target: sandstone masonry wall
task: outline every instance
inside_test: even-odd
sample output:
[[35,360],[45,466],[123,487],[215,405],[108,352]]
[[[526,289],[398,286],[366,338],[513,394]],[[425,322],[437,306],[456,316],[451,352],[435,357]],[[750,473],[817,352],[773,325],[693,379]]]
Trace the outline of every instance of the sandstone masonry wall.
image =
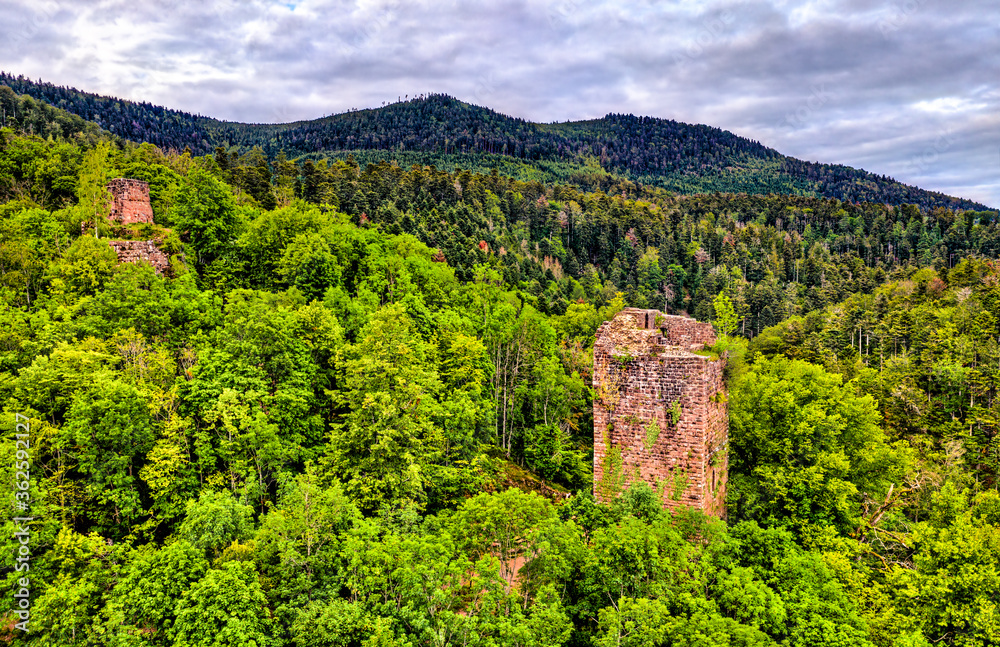
[[119,178],[110,181],[107,186],[113,200],[109,215],[110,220],[120,222],[124,224],[141,223],[153,223],[153,214],[150,203],[149,184],[143,181],[125,178]]
[[140,241],[116,240],[109,240],[108,244],[115,250],[119,262],[137,263],[144,261],[148,262],[161,274],[168,273],[170,268],[169,259],[165,253],[158,248],[152,240]]
[[[107,187],[112,196],[112,203],[109,210],[109,220],[123,224],[131,224],[142,223],[153,224],[153,213],[151,208],[148,182],[126,178],[118,178],[109,182]],[[108,244],[115,250],[119,262],[137,263],[144,261],[148,262],[161,274],[168,273],[170,269],[169,257],[157,247],[155,241],[149,240],[138,241],[132,240],[109,240]],[[85,235],[88,223],[81,223],[81,233]]]
[[594,494],[606,502],[638,479],[649,483],[658,493],[665,508],[690,506],[724,517],[727,469],[728,415],[723,377],[724,360],[692,353],[716,342],[713,327],[686,317],[664,315],[656,310],[626,309],[597,330],[594,354]]

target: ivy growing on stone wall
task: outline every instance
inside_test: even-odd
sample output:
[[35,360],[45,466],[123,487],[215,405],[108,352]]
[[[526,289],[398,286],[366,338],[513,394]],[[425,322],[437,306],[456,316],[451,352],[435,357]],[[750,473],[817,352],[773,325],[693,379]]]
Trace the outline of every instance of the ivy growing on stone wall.
[[672,486],[671,499],[675,501],[679,501],[688,487],[689,479],[686,468],[678,468],[672,471]]
[[661,430],[659,423],[655,419],[650,421],[645,427],[644,449],[649,452],[655,445],[658,440]]
[[671,405],[670,410],[670,414],[672,423],[675,427],[679,423],[681,416],[681,407],[679,401],[674,401]]
[[610,501],[618,497],[623,489],[625,478],[621,447],[613,444],[610,437],[611,424],[602,434],[605,447],[605,454],[602,460],[602,478],[597,482],[596,490],[601,500]]

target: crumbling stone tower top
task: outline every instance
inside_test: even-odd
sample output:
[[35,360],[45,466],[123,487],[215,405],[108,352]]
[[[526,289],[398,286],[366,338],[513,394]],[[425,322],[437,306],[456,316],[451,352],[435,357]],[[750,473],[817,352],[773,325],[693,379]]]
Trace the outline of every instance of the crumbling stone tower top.
[[107,187],[112,196],[112,203],[109,214],[109,219],[123,224],[144,223],[153,224],[153,213],[151,209],[149,187],[148,183],[140,180],[125,178],[117,178],[109,182]]
[[687,317],[664,315],[661,311],[627,308],[598,328],[594,349],[594,494],[601,501],[610,501],[636,481],[646,481],[658,494],[665,508],[696,507],[716,516],[724,516],[727,475],[728,413],[723,374],[724,361],[706,350],[717,341],[712,326]]

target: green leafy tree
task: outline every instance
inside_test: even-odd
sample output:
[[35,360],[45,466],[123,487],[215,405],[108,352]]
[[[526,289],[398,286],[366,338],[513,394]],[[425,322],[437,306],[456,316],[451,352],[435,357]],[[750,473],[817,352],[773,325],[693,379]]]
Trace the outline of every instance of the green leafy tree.
[[178,537],[192,545],[217,557],[221,554],[224,548],[234,542],[248,539],[252,533],[252,509],[236,500],[232,493],[227,490],[217,491],[205,491],[201,492],[198,499],[189,501],[186,507],[186,515],[178,530]]
[[47,211],[35,207],[12,211],[0,216],[0,295],[4,288],[12,293],[3,300],[8,303],[30,306],[41,290],[48,266],[71,242],[59,220]]
[[339,482],[327,487],[322,487],[314,470],[310,466],[306,472],[285,484],[277,506],[262,517],[255,539],[257,559],[271,586],[267,593],[274,602],[277,615],[287,620],[286,625],[292,625],[302,607],[317,596],[318,592],[335,589],[334,574],[340,537],[360,516],[356,507],[348,500]]
[[[700,645],[721,647],[734,644],[762,647],[777,644],[760,631],[740,624],[715,612],[711,605],[692,600],[680,605],[667,599],[624,598],[616,605],[601,609],[599,620],[600,629],[595,644],[601,647],[657,647],[661,645]],[[678,613],[677,606],[687,607]]]
[[83,155],[76,190],[80,215],[85,225],[89,225],[93,230],[95,238],[108,233],[108,217],[113,198],[107,188],[107,183],[111,178],[109,170],[111,148],[109,142],[102,142]]
[[172,644],[168,637],[174,629],[176,608],[184,593],[204,576],[209,566],[203,551],[184,541],[178,541],[162,547],[146,546],[132,554],[104,609],[109,646],[118,647],[164,647]]
[[863,497],[881,500],[891,484],[903,478],[907,462],[906,448],[889,446],[881,429],[873,397],[858,394],[857,386],[806,362],[779,358],[757,361],[732,389],[729,505],[736,517],[755,519],[768,524],[789,525],[804,533],[812,526],[832,525],[845,533],[859,526]]
[[47,274],[50,281],[53,296],[71,301],[81,296],[92,295],[102,290],[113,274],[118,261],[116,253],[105,241],[86,236],[82,236],[76,239],[67,249],[62,258],[50,265]]
[[221,257],[237,239],[242,228],[241,219],[230,189],[206,171],[195,167],[188,175],[179,189],[171,213],[170,218],[182,232],[186,232],[190,239],[190,243],[199,264],[206,265]]
[[421,339],[402,307],[396,303],[379,310],[362,332],[358,343],[347,351],[342,389],[333,396],[345,413],[333,432],[327,461],[331,476],[344,479],[346,490],[363,509],[372,510],[392,501],[424,503],[426,480],[424,464],[437,459],[442,448],[442,432],[434,422],[439,412],[437,397],[441,389],[440,379],[431,361],[432,346]]
[[294,285],[310,298],[320,298],[330,288],[339,283],[341,272],[336,259],[324,237],[316,233],[299,235],[286,247],[279,263],[278,270],[288,283]]
[[995,491],[984,491],[969,502],[970,492],[959,492],[953,483],[949,482],[933,498],[930,521],[918,525],[912,534],[914,551],[912,569],[895,564],[888,572],[887,582],[893,594],[889,603],[892,619],[887,623],[914,632],[932,644],[944,643],[965,646],[992,644],[1000,638],[1000,608],[996,603],[1000,592],[1000,498]]
[[461,546],[473,556],[492,555],[499,561],[501,575],[506,582],[512,583],[518,575],[519,558],[529,558],[533,556],[532,538],[535,530],[543,523],[554,518],[555,512],[551,502],[533,493],[527,494],[517,489],[509,489],[501,493],[493,494],[481,494],[465,502],[456,512],[451,522],[453,535],[457,537]]
[[[127,552],[127,544],[114,545],[98,534],[82,535],[69,529],[62,529],[46,557],[53,565],[49,583],[33,579],[35,599],[32,604],[28,640],[41,645],[78,645],[89,647],[103,644],[100,612],[105,603],[104,596],[113,586],[120,573],[120,565]],[[38,594],[36,586],[42,589]]]
[[148,405],[137,388],[119,380],[99,379],[91,387],[77,391],[60,436],[59,445],[75,458],[78,469],[86,475],[87,492],[94,505],[86,513],[105,532],[116,538],[122,537],[145,512],[138,475],[144,455],[152,448],[155,436]]
[[455,542],[448,533],[381,533],[377,524],[366,522],[355,526],[345,535],[342,547],[342,584],[349,593],[349,599],[361,605],[376,624],[378,618],[391,618],[410,641],[425,644],[454,644],[475,639],[478,622],[475,616],[502,591],[496,559],[475,565],[469,556],[458,550]]
[[315,601],[305,606],[290,628],[294,643],[303,647],[351,647],[358,645],[365,647],[402,647],[406,642],[397,639],[392,629],[393,621],[387,618],[375,617],[365,611],[362,604],[341,599],[334,599],[322,601]]
[[735,332],[738,326],[739,318],[731,300],[724,292],[720,292],[713,301],[715,316],[713,322],[717,332],[721,335],[729,336]]
[[176,620],[170,634],[172,638],[172,647],[271,647],[277,644],[273,638],[274,624],[252,563],[236,561],[222,563],[221,568],[209,570],[205,576],[191,586],[178,603],[176,609]]

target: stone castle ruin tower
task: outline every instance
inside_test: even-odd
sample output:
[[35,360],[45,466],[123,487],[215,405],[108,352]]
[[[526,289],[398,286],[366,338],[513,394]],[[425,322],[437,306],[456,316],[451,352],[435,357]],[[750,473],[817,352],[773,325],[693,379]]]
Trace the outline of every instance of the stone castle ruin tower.
[[626,309],[600,326],[596,335],[594,351],[594,492],[597,499],[608,502],[637,481],[646,481],[658,494],[664,508],[695,507],[715,516],[724,516],[727,476],[728,417],[727,398],[723,377],[724,360],[704,350],[716,342],[713,326],[686,317],[666,315],[657,310]]
[[144,223],[153,224],[153,214],[150,201],[149,186],[147,182],[134,179],[118,178],[108,182],[107,188],[112,197],[112,203],[109,214],[109,219],[124,224]]
[[[148,182],[126,178],[117,178],[108,183],[107,188],[112,197],[109,212],[109,220],[122,225],[139,224],[154,224]],[[108,244],[114,249],[120,263],[147,261],[161,274],[169,271],[170,261],[166,254],[158,248],[154,240],[109,240]]]

